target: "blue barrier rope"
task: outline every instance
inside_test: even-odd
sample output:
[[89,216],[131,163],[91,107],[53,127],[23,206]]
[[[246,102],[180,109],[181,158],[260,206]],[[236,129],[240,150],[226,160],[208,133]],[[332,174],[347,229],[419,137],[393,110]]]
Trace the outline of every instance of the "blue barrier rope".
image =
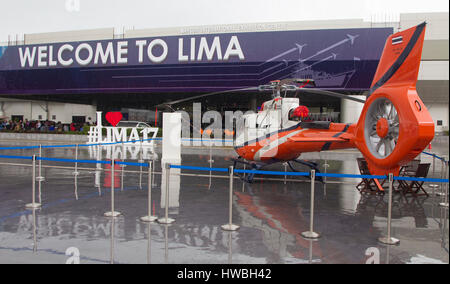
[[394,176],[394,180],[414,181],[432,182],[441,183],[448,183],[449,181],[448,179],[444,179],[428,178],[422,178],[404,177],[400,177]]
[[[77,144],[57,145],[43,145],[40,147],[45,148],[72,148],[77,146],[82,147],[104,146],[122,144],[135,143],[154,140],[155,141],[162,141],[162,138],[151,138],[149,139],[145,139],[135,140],[124,142],[99,143],[93,144]],[[40,146],[19,146],[17,147],[0,147],[0,150],[14,150],[33,149],[39,149]]]
[[14,150],[31,149],[37,149],[40,147],[38,146],[22,146],[18,147],[0,147],[0,150]]
[[430,153],[424,151],[423,153],[422,151],[422,153],[436,158],[444,162],[448,162],[447,163],[449,162],[447,161],[442,157],[437,156],[436,154]]
[[[310,173],[306,172],[288,172],[270,171],[248,170],[241,170],[237,169],[233,171],[236,173],[260,174],[265,175],[270,175],[293,176],[310,176]],[[326,177],[347,178],[375,179],[387,179],[387,176],[371,175],[362,175],[344,174],[322,173],[316,173],[316,176]],[[209,171],[224,172],[228,172],[228,169],[224,168],[216,168],[198,167],[188,166],[174,165],[169,166],[172,168],[191,170]],[[422,181],[427,182],[449,182],[448,179],[420,178],[404,177],[398,177],[394,176],[394,180]]]
[[147,163],[141,163],[129,162],[115,161],[115,164],[121,165],[136,166],[148,167],[150,165]]
[[22,159],[31,160],[34,158],[31,156],[16,156],[4,155],[0,155],[0,158],[13,159]]
[[[233,172],[240,173],[270,175],[293,176],[310,176],[310,173],[306,172],[284,172],[270,171],[248,170],[241,170],[237,169]],[[363,175],[343,174],[321,173],[316,173],[316,176],[321,177],[348,178],[375,179],[387,179],[387,176]],[[110,161],[85,160],[81,160],[57,158],[36,157],[37,160],[60,162],[81,163],[110,164]],[[224,168],[217,168],[197,167],[191,166],[171,165],[171,168],[174,168],[190,170],[211,171],[220,172],[228,172],[228,169]],[[394,177],[394,180],[416,181],[431,182],[435,182],[439,183],[444,182],[449,182],[449,179],[422,178],[403,177]],[[162,138],[152,138],[150,139],[136,140],[124,142],[103,143],[93,144],[83,144],[77,146],[87,147],[101,145],[113,145],[140,142],[154,140],[159,140]],[[38,149],[40,146],[25,146],[23,147],[0,147],[0,150],[31,149]],[[32,160],[32,156],[20,156],[0,155],[0,158]],[[149,165],[145,163],[138,163],[117,161],[117,164],[122,165],[139,166],[146,167]],[[71,145],[51,145],[41,146],[43,148],[52,148],[77,147],[76,143]],[[431,153],[423,152],[424,154],[432,156],[446,162],[443,158]],[[194,139],[186,139],[190,141]]]
[[[162,141],[162,138],[158,137],[159,138],[154,138],[134,140],[125,142],[109,142],[105,143],[87,144],[78,144],[56,145],[42,145],[43,150],[45,148],[72,148],[77,146],[82,147],[105,146],[123,144],[136,143],[148,141]],[[198,141],[203,142],[207,142],[211,143],[216,142],[234,142],[234,140],[211,140],[201,139],[183,138],[182,141],[189,141],[196,142]],[[39,149],[40,146],[17,146],[19,147],[0,147],[0,150],[18,150],[35,149]]]
[[287,172],[269,171],[251,170],[241,170],[237,169],[233,171],[237,173],[257,174],[259,174],[276,175],[291,176],[310,176],[310,173],[306,172]]
[[78,163],[82,163],[101,164],[111,164],[111,162],[109,161],[90,160],[78,160],[72,159],[56,158],[38,157],[36,157],[36,160],[48,161],[61,162]]
[[181,169],[191,170],[208,171],[224,172],[228,172],[228,169],[224,168],[212,168],[202,167],[188,166],[174,165],[170,165],[170,168]]
[[316,176],[327,177],[346,178],[353,178],[372,179],[387,179],[387,176],[371,175],[362,175],[346,174],[342,174],[324,173],[316,173]]
[[[306,172],[287,172],[271,171],[249,170],[243,170],[237,169],[233,172],[240,173],[269,175],[294,176],[310,176],[310,173]],[[316,176],[341,178],[382,179],[387,179],[387,176],[363,175],[344,174],[322,173],[317,173]],[[81,160],[58,158],[37,157],[36,160],[60,162],[79,163],[104,164],[110,164],[112,161],[86,160]],[[199,167],[191,166],[171,165],[170,168],[205,171],[228,172],[228,168],[217,168]],[[449,183],[448,179],[425,178],[403,177],[394,176],[394,180],[417,181],[443,183]],[[32,160],[33,156],[22,156],[0,155],[0,158],[13,159],[19,159]],[[140,163],[116,161],[115,163],[121,165],[139,166],[148,167],[148,163]]]

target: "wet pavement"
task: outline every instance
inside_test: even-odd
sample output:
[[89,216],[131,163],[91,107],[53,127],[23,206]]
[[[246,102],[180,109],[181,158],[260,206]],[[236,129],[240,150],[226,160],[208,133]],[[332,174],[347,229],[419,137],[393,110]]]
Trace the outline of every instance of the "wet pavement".
[[[266,177],[257,176],[253,184],[244,183],[238,178],[234,179],[233,210],[233,223],[242,227],[236,232],[223,231],[220,227],[228,222],[229,181],[226,173],[198,172],[172,169],[170,178],[169,215],[177,221],[170,225],[142,223],[139,219],[147,214],[147,168],[115,165],[115,207],[124,215],[114,220],[103,217],[103,213],[110,210],[111,184],[111,165],[78,164],[79,176],[73,176],[74,163],[43,162],[42,174],[46,180],[36,184],[38,201],[42,202],[42,209],[26,210],[24,205],[31,202],[31,160],[0,160],[0,263],[65,263],[73,254],[66,255],[67,248],[75,248],[80,254],[80,263],[216,263],[220,264],[313,263],[363,263],[379,255],[380,263],[448,263],[448,209],[439,208],[440,197],[406,199],[400,194],[394,194],[392,236],[401,240],[398,246],[386,246],[379,243],[378,238],[386,235],[387,213],[387,197],[361,195],[355,187],[359,180],[329,178],[325,184],[316,182],[314,230],[322,235],[316,242],[302,238],[301,233],[309,230],[310,210],[310,182],[304,178]],[[152,194],[152,213],[160,217],[165,213],[165,177],[161,173],[161,147],[147,148],[118,146],[80,147],[79,159],[116,159],[135,162],[142,157],[145,161],[156,158]],[[184,147],[182,151],[182,165],[227,168],[235,154],[233,150],[219,147],[201,149]],[[306,154],[303,158],[317,161],[321,169],[331,173],[359,174],[355,159],[361,155],[355,151]],[[75,148],[43,149],[43,157],[75,158]],[[34,155],[37,150],[0,150],[3,155]],[[284,172],[284,165],[276,164],[264,169]],[[22,145],[27,143],[0,142],[0,147]],[[435,176],[440,177],[440,166],[436,166]],[[448,145],[441,150],[448,155]],[[422,160],[429,161],[431,157],[423,156]]]

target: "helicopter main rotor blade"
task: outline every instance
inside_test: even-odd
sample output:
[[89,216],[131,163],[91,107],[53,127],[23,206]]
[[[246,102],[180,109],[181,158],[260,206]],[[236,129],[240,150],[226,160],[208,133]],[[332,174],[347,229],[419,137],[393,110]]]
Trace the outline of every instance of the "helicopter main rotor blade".
[[[265,92],[274,90],[272,86],[266,85],[261,86],[227,90],[208,93],[190,97],[172,101],[159,104],[155,107],[170,106],[184,102],[215,95],[219,95],[228,93],[232,93],[242,91],[252,91]],[[350,100],[365,104],[365,100],[353,97],[340,93],[314,88],[300,88],[294,85],[286,85],[285,88],[286,91],[295,91],[298,93],[307,93],[312,94],[330,96]]]
[[223,91],[214,92],[200,95],[190,97],[177,100],[168,102],[162,103],[156,106],[163,106],[172,105],[180,103],[197,99],[210,96],[236,92],[243,91],[256,91],[259,89],[256,87],[248,87],[250,88],[235,89]]
[[297,88],[297,92],[302,93],[307,93],[321,95],[336,97],[349,100],[355,101],[364,104],[366,101],[362,99],[355,98],[348,95],[343,94],[335,92],[312,88],[299,88],[298,90]]

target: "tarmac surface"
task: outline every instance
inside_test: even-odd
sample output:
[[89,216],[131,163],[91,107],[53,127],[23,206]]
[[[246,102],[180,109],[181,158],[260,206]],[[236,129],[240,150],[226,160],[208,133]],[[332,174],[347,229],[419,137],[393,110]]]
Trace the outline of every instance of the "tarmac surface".
[[[42,203],[42,209],[26,210],[25,205],[31,202],[31,161],[0,158],[0,263],[67,263],[79,258],[81,263],[127,263],[228,264],[365,263],[373,260],[382,263],[448,263],[448,210],[437,206],[442,197],[405,198],[402,194],[393,194],[392,236],[400,240],[400,245],[388,246],[378,243],[378,238],[386,235],[388,196],[362,195],[356,189],[359,179],[328,179],[326,183],[317,182],[315,188],[314,230],[322,235],[315,241],[304,239],[300,234],[310,228],[310,180],[302,177],[268,177],[256,176],[254,183],[248,184],[236,177],[234,183],[232,223],[240,226],[239,230],[232,232],[222,230],[221,226],[228,223],[229,180],[226,173],[190,171],[171,169],[169,186],[169,216],[176,221],[170,225],[141,223],[140,217],[147,215],[147,195],[148,183],[147,168],[115,165],[115,209],[124,215],[113,220],[102,215],[111,209],[111,165],[78,164],[79,175],[74,177],[74,163],[42,162],[42,175],[46,180],[36,184],[37,193],[36,199]],[[161,147],[140,149],[120,146],[80,147],[78,159],[107,160],[113,158],[136,163],[142,154],[143,160],[156,159],[152,182],[152,214],[162,218],[165,208],[165,174],[161,173]],[[231,158],[237,157],[232,149],[219,147],[205,148],[184,147],[182,151],[182,164],[191,166],[225,168],[232,165]],[[359,174],[356,162],[359,151],[341,151],[305,154],[302,158],[316,161],[322,171],[333,173]],[[74,159],[75,148],[52,148],[43,150],[43,157]],[[0,155],[18,155],[27,156],[38,154],[37,150],[0,150]],[[435,153],[448,155],[448,145],[435,145]],[[27,145],[23,142],[0,141],[0,147]],[[285,171],[282,164],[268,166],[265,170]],[[440,178],[440,162],[436,161],[435,177]],[[429,156],[422,155],[422,161],[431,161]],[[299,171],[310,171],[299,166]],[[425,185],[428,193],[433,191]]]

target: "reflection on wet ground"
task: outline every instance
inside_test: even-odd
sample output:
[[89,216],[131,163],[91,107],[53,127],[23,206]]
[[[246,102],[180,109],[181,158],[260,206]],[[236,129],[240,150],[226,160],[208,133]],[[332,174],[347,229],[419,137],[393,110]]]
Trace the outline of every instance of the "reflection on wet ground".
[[[310,183],[306,178],[286,179],[282,176],[276,179],[257,176],[253,184],[245,184],[239,178],[234,179],[233,222],[242,227],[236,232],[221,231],[221,225],[228,223],[228,180],[225,173],[196,172],[172,169],[170,178],[169,215],[177,221],[170,225],[141,223],[138,219],[147,214],[147,169],[131,166],[121,167],[116,164],[114,176],[116,209],[124,215],[114,220],[102,216],[110,208],[111,178],[110,165],[78,164],[80,175],[72,175],[74,163],[43,162],[42,174],[46,179],[38,186],[41,190],[37,197],[44,205],[41,209],[30,211],[24,209],[31,199],[31,166],[8,165],[4,163],[29,164],[29,161],[0,159],[0,263],[65,263],[72,255],[66,255],[67,248],[78,248],[81,263],[263,263],[365,263],[378,254],[382,263],[448,263],[448,209],[439,208],[440,197],[406,199],[400,194],[394,194],[392,235],[401,241],[400,245],[391,247],[380,244],[377,239],[386,233],[387,197],[361,195],[355,187],[359,180],[351,179],[329,179],[326,184],[316,183],[315,228],[323,236],[317,241],[304,240],[299,233],[309,230]],[[163,217],[165,204],[165,179],[161,175],[160,146],[154,149],[122,146],[104,147],[80,148],[79,159],[116,159],[130,161],[156,159],[152,195],[152,214]],[[219,148],[203,149],[185,147],[183,151],[182,165],[228,167],[235,155],[232,149]],[[327,172],[356,174],[358,152],[341,152],[305,154],[304,159],[314,159]],[[75,148],[43,149],[43,157],[75,158]],[[1,154],[16,155],[35,155],[37,150],[12,150]],[[283,165],[277,164],[265,169],[284,171]],[[11,146],[12,143],[2,142],[0,146]],[[52,166],[68,167],[63,169]]]

